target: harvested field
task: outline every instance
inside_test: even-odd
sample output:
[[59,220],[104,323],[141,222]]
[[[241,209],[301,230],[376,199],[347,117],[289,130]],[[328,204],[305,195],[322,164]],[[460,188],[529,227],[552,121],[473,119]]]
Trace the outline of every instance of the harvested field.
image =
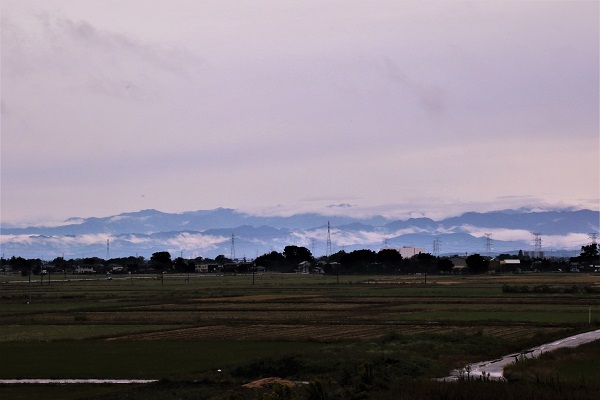
[[[276,381],[263,378],[280,377],[293,382],[312,382],[304,387],[288,388],[304,398],[310,388],[318,398],[321,389],[333,397],[343,392],[337,383],[344,382],[344,390],[356,384],[357,394],[365,389],[361,380],[388,376],[417,383],[421,377],[428,389],[433,377],[448,376],[451,370],[473,362],[510,354],[600,326],[600,292],[588,289],[600,286],[600,274],[533,274],[525,276],[427,276],[427,285],[423,276],[343,276],[337,284],[336,277],[282,275],[259,276],[253,286],[248,276],[192,276],[186,283],[183,276],[167,276],[164,282],[151,277],[120,278],[116,276],[109,282],[102,276],[30,285],[22,278],[14,276],[4,283],[0,280],[0,353],[4,362],[0,364],[0,378],[117,378],[158,379],[162,382],[142,393],[132,389],[122,396],[115,388],[113,398],[225,398],[232,388],[244,389],[246,398],[272,394],[282,386],[268,387]],[[0,388],[1,398],[47,398],[48,388],[32,389],[26,385],[19,389]],[[55,398],[99,398],[98,388],[90,388],[73,397],[60,395]],[[173,389],[184,382],[188,395],[179,396]],[[258,380],[251,390],[240,385]],[[502,290],[505,284],[518,290]],[[533,290],[540,285],[548,285],[542,290]],[[312,384],[319,379],[324,385]]]
[[390,333],[408,335],[423,333],[434,333],[461,332],[471,335],[476,333],[489,335],[508,339],[527,338],[534,334],[558,332],[561,328],[542,328],[534,330],[528,327],[518,326],[492,327],[482,326],[463,327],[438,325],[296,325],[271,324],[267,325],[246,325],[240,326],[220,325],[184,328],[137,334],[128,334],[104,339],[109,341],[118,340],[142,340],[146,341],[161,340],[177,340],[192,341],[197,340],[208,341],[212,340],[241,341],[267,341],[271,340],[282,341],[313,341],[324,342],[366,340],[378,338]]

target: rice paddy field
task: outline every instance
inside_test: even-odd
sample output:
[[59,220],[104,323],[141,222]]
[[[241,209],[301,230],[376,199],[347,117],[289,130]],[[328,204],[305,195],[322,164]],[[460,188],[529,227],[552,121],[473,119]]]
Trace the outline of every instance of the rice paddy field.
[[[245,275],[166,275],[162,280],[150,275],[114,275],[110,281],[104,276],[53,276],[50,280],[0,274],[0,379],[51,378],[158,379],[159,383],[148,385],[0,385],[1,399],[29,398],[44,390],[44,398],[78,399],[83,398],[261,398],[282,390],[275,398],[360,398],[388,398],[406,378],[426,383],[468,363],[496,357],[600,326],[600,274],[543,274],[467,276],[458,275],[410,276],[332,276],[285,274]],[[270,387],[259,391],[242,388],[244,382],[273,376],[306,383],[303,387],[284,390]],[[592,363],[583,379],[600,378],[597,364]]]

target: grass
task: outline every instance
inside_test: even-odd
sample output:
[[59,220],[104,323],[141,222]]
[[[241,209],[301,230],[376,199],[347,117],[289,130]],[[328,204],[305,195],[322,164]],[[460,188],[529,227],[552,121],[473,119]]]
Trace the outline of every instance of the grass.
[[[391,318],[393,320],[430,321],[460,321],[464,322],[479,321],[515,322],[526,323],[544,323],[549,324],[553,323],[562,324],[572,324],[588,322],[588,309],[577,312],[557,312],[549,310],[544,312],[516,311],[425,311],[399,315]],[[600,317],[595,316],[591,323],[596,323],[600,322]]]
[[[386,398],[402,392],[403,398],[485,398],[484,393],[504,393],[502,398],[544,398],[532,393],[545,393],[550,400],[571,388],[574,393],[597,388],[597,376],[582,375],[575,371],[597,370],[598,348],[586,350],[592,357],[568,358],[553,364],[554,376],[537,375],[562,386],[552,393],[524,375],[508,387],[488,382],[464,382],[456,385],[431,383],[430,378],[444,376],[453,368],[511,353],[599,326],[600,293],[503,293],[502,285],[599,286],[600,276],[581,274],[543,274],[492,276],[427,276],[427,285],[423,276],[341,276],[339,285],[335,276],[290,275],[257,275],[253,286],[251,276],[192,276],[188,285],[182,276],[167,275],[164,284],[153,276],[107,280],[101,275],[82,281],[70,276],[71,281],[32,284],[30,305],[28,277],[0,277],[0,378],[119,378],[162,379],[157,385],[131,386],[0,386],[0,398],[128,399],[211,398],[285,398],[268,388],[261,392],[243,391],[239,385],[254,378],[274,375],[322,384],[321,389],[313,385],[314,394],[325,393],[331,398]],[[287,398],[308,398],[306,388],[286,393]],[[593,324],[588,324],[588,310],[591,304]]]
[[49,342],[72,340],[88,340],[128,334],[154,332],[160,330],[177,328],[180,326],[168,325],[164,326],[146,325],[47,325],[0,325],[0,342],[23,342],[40,341]]
[[42,378],[65,379],[69,378],[136,379],[170,379],[185,380],[196,379],[200,374],[219,369],[226,371],[236,365],[258,358],[311,350],[320,347],[317,343],[287,342],[226,342],[118,341],[114,342],[98,341],[60,341],[56,342],[0,342],[0,353],[2,360],[0,364],[0,376],[6,379]]
[[507,378],[511,380],[540,381],[545,381],[549,382],[558,381],[570,381],[575,382],[596,381],[600,381],[600,340],[585,344],[573,349],[559,349],[555,351],[546,353],[535,359],[524,360],[510,366],[505,369]]

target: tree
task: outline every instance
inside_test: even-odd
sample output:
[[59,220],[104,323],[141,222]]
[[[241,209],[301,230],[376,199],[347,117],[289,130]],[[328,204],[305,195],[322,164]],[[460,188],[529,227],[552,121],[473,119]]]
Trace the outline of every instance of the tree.
[[381,249],[377,254],[376,259],[377,263],[382,264],[382,268],[384,272],[398,271],[400,269],[402,262],[402,256],[397,250],[393,249]]
[[598,256],[599,252],[598,245],[597,243],[593,243],[591,244],[586,246],[582,246],[581,248],[581,252],[580,257],[582,257],[588,259],[593,259],[593,258]]
[[178,272],[188,272],[188,265],[186,260],[181,257],[177,257],[174,261],[173,265],[174,269]]
[[438,260],[437,265],[439,271],[443,273],[448,273],[451,271],[454,266],[453,262],[450,259],[446,258],[442,258]]
[[152,254],[150,261],[151,265],[157,269],[161,271],[168,270],[172,265],[171,256],[169,252],[164,251],[162,252],[156,252]]
[[304,247],[294,246],[286,246],[283,251],[283,255],[288,263],[295,265],[305,261],[312,261],[313,257],[311,253],[308,249]]
[[280,253],[273,251],[272,252],[260,256],[255,259],[255,265],[263,267],[268,270],[285,270],[289,269],[288,263],[285,257]]
[[9,264],[11,266],[13,270],[19,270],[23,272],[29,273],[31,266],[31,265],[30,261],[22,257],[16,257],[14,256],[10,259]]
[[223,265],[227,263],[231,263],[229,262],[233,261],[223,255],[222,254],[215,257],[215,262],[220,265]]
[[437,258],[429,253],[419,253],[412,257],[410,261],[415,267],[418,272],[423,273],[432,273],[437,272]]
[[467,257],[465,261],[466,261],[467,267],[471,273],[475,274],[479,274],[487,272],[489,265],[489,261],[480,255],[478,254],[474,254]]
[[593,243],[589,245],[582,246],[580,255],[571,259],[573,261],[577,262],[586,268],[590,266],[595,266],[600,265],[600,258],[598,245],[597,243]]
[[358,272],[367,272],[369,265],[373,264],[377,261],[377,256],[375,252],[371,250],[356,250],[342,256],[340,260],[340,263],[344,270]]

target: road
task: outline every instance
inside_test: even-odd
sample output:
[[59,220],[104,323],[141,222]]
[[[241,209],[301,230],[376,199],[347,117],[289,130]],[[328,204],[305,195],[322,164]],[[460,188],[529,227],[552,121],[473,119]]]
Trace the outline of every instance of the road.
[[556,350],[560,348],[571,347],[576,347],[580,345],[600,339],[600,329],[595,331],[587,332],[562,339],[530,349],[520,353],[511,354],[495,360],[490,361],[486,361],[470,364],[466,367],[460,370],[453,370],[451,376],[439,379],[443,381],[450,381],[457,380],[462,377],[466,378],[467,376],[477,379],[484,375],[490,379],[503,380],[503,370],[505,366],[512,363],[519,357],[535,358],[541,355],[542,353]]

